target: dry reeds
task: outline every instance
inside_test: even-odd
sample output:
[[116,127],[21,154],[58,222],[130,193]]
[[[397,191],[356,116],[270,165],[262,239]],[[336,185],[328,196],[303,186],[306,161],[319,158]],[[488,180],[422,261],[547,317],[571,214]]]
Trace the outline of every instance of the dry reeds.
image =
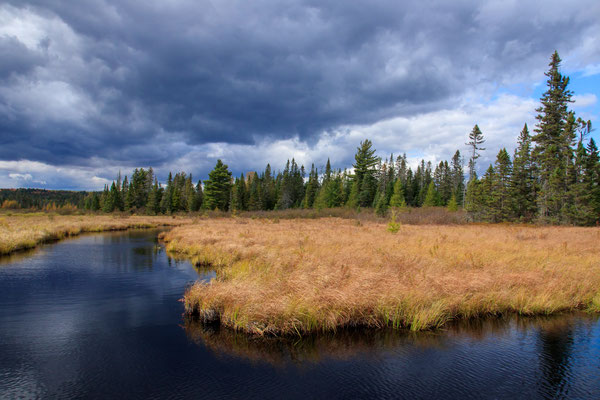
[[300,334],[317,331],[328,331],[347,326],[402,327],[418,330],[439,327],[453,319],[512,312],[526,315],[545,314],[577,309],[600,311],[600,230],[596,228],[536,227],[507,225],[403,226],[396,234],[388,233],[385,223],[365,221],[358,225],[354,220],[332,219],[282,221],[236,219],[203,220],[197,225],[179,227],[164,235],[168,249],[190,259],[197,264],[211,264],[217,271],[217,276],[210,284],[196,283],[186,293],[184,299],[186,311],[208,321],[219,321],[224,326],[255,334]]
[[179,225],[190,222],[190,219],[165,217],[142,217],[134,216],[124,217],[115,215],[109,216],[88,215],[84,216],[68,216],[40,213],[17,213],[10,215],[0,215],[0,255],[7,254],[22,250],[33,248],[40,244],[87,232],[122,230],[133,228],[147,228],[170,225]]

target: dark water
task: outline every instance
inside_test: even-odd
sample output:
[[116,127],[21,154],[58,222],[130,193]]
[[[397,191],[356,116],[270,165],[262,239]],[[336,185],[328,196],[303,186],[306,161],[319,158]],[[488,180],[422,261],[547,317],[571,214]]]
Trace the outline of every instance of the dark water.
[[583,315],[568,315],[550,318],[491,320],[459,324],[441,332],[414,334],[391,331],[347,331],[295,340],[258,340],[184,319],[179,299],[188,284],[199,278],[210,278],[187,263],[171,261],[155,241],[156,231],[137,231],[86,236],[43,247],[32,253],[0,259],[0,398],[11,398],[267,398],[436,398],[567,398],[600,399],[600,324],[597,318]]

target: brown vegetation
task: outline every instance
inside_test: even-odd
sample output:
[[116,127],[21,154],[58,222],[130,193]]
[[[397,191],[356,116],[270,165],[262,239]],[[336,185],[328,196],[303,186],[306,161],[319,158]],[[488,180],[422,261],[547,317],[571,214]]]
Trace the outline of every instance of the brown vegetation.
[[313,220],[210,219],[191,226],[178,227],[164,235],[168,250],[190,259],[196,264],[211,265],[217,270],[217,277],[209,284],[195,283],[184,296],[186,311],[206,321],[219,321],[224,326],[256,334],[283,334],[333,330],[344,326],[403,327],[419,330],[438,327],[453,319],[513,312],[530,315],[578,309],[600,311],[600,230],[596,228],[542,227],[507,225],[402,226],[396,234],[388,232],[385,223],[330,218]]
[[134,216],[127,217],[117,216],[100,216],[96,215],[78,216],[68,216],[40,213],[17,213],[15,214],[0,214],[0,255],[22,250],[33,248],[40,244],[87,232],[94,232],[118,230],[123,230],[131,228],[148,228],[169,225],[180,225],[191,222],[190,218],[150,217],[146,216],[142,217]]
[[[337,208],[313,209],[294,209],[263,211],[246,211],[239,213],[239,217],[257,219],[257,218],[276,219],[303,219],[332,218],[354,219],[362,221],[383,221],[382,217],[377,215],[373,209],[364,209],[358,210],[346,207],[339,207]],[[443,225],[466,224],[468,221],[467,213],[463,211],[450,211],[445,207],[406,207],[403,211],[397,213],[397,221],[401,223],[415,225]]]

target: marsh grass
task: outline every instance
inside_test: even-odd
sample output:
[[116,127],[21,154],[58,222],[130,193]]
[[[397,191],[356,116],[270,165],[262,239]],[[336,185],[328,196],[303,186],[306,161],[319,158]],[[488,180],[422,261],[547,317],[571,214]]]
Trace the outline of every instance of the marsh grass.
[[415,226],[406,224],[395,234],[388,233],[386,222],[363,221],[358,225],[352,220],[331,218],[325,219],[281,220],[277,223],[263,219],[225,219],[203,220],[192,226],[177,227],[164,235],[168,250],[202,265],[212,265],[216,270],[216,278],[210,283],[195,283],[183,296],[186,312],[237,330],[260,335],[303,334],[355,326],[408,328],[416,331],[440,327],[453,320],[511,313],[526,315],[544,315],[575,310],[600,311],[600,229],[589,228],[494,225]]
[[8,215],[0,213],[0,256],[23,250],[32,249],[40,244],[62,239],[66,237],[74,236],[87,232],[95,232],[121,230],[133,228],[149,228],[168,225],[172,226],[192,222],[187,218],[153,217],[123,216],[118,215],[104,216],[99,215],[71,216],[42,213],[16,213]]

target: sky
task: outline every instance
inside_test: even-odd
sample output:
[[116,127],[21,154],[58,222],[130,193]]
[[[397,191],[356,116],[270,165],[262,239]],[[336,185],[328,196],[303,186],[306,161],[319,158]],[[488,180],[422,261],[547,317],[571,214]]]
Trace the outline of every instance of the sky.
[[293,156],[300,165],[323,167],[329,157],[334,168],[350,167],[359,142],[368,138],[381,157],[406,153],[413,166],[422,158],[434,163],[451,158],[457,149],[466,155],[468,134],[477,123],[487,141],[478,167],[484,170],[503,146],[512,152],[524,123],[533,129],[550,56],[556,49],[563,60],[562,73],[570,77],[575,102],[570,106],[581,118],[600,124],[600,2],[596,0],[542,1],[437,1],[219,0],[84,0],[75,2],[56,0],[3,0],[0,4],[0,187],[34,187],[52,189],[99,190],[120,172],[129,175],[134,168],[152,166],[163,182],[170,171],[185,171],[203,180],[220,157],[236,175],[253,170],[263,170],[268,162],[277,171]]

